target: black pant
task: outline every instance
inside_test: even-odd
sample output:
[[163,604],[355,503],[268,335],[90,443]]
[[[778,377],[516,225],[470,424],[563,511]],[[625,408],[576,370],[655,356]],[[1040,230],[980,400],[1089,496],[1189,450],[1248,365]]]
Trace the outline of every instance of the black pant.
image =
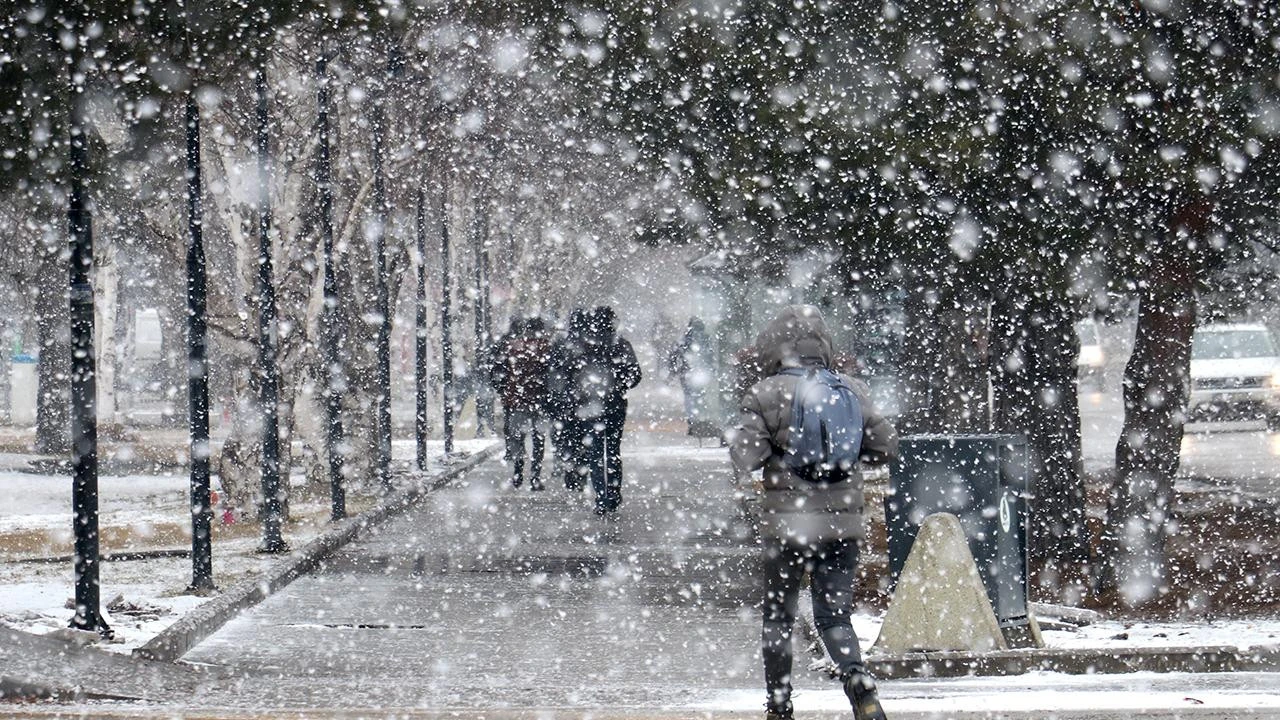
[[583,481],[578,472],[579,460],[581,453],[581,432],[580,423],[574,418],[562,414],[554,419],[552,423],[551,439],[554,445],[554,451],[564,473],[564,481],[567,489],[581,489]]
[[824,643],[842,678],[863,670],[858,640],[852,628],[853,588],[859,548],[855,540],[834,541],[810,546],[794,546],[767,538],[763,549],[762,568],[765,579],[762,632],[762,650],[769,708],[782,709],[790,705],[792,664],[792,634],[798,597],[805,571],[809,572],[815,624]]
[[540,412],[529,410],[514,410],[504,407],[504,433],[506,458],[513,467],[513,480],[518,486],[523,480],[526,436],[532,435],[532,449],[530,461],[531,483],[534,487],[540,485],[541,468],[544,454],[545,439],[541,431],[542,417]]
[[602,513],[617,511],[622,499],[622,460],[620,447],[623,433],[623,420],[607,416],[593,422],[589,420],[583,424],[579,462],[579,477],[585,476],[589,477],[595,496],[596,511]]

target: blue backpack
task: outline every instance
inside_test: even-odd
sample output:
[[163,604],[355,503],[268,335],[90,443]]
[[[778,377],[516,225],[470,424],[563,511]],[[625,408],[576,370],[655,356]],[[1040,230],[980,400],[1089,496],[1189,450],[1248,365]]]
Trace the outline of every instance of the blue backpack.
[[789,469],[810,482],[831,483],[847,479],[859,462],[865,421],[857,397],[847,382],[831,370],[820,367],[785,368],[778,373],[798,378],[792,403],[789,439],[784,458]]

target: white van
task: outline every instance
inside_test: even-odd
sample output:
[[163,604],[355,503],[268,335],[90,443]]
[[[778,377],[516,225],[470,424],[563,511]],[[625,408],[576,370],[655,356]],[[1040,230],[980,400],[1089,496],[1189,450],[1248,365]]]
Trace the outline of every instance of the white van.
[[1192,419],[1214,419],[1265,418],[1269,429],[1280,430],[1280,356],[1268,329],[1262,324],[1210,324],[1198,328],[1194,334],[1191,363],[1191,388],[1188,413]]

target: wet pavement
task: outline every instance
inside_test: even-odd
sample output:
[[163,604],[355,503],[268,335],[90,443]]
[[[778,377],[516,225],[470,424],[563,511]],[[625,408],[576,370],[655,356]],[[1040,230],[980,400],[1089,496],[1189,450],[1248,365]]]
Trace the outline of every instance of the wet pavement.
[[594,516],[590,490],[579,494],[552,480],[541,493],[511,486],[501,463],[490,462],[339,552],[321,568],[231,622],[184,657],[186,661],[234,669],[237,678],[219,702],[284,708],[345,707],[457,708],[474,707],[687,707],[716,692],[740,691],[758,684],[758,623],[751,567],[755,553],[729,477],[725,451],[674,435],[639,434],[626,448],[624,502],[615,519]]
[[[0,707],[6,717],[325,718],[659,718],[757,718],[763,716],[755,585],[751,571],[755,555],[723,450],[672,434],[634,433],[625,449],[626,477],[623,506],[616,520],[600,520],[592,513],[591,492],[574,493],[553,482],[541,493],[511,487],[500,462],[486,463],[338,552],[320,568],[234,619],[183,658],[213,671],[189,697],[166,693],[160,702],[100,702]],[[895,720],[927,718],[1280,718],[1280,672],[1089,676],[1034,673],[1025,676],[883,681],[884,704]],[[806,656],[797,654],[797,717],[849,718],[848,705],[835,682],[806,667]]]

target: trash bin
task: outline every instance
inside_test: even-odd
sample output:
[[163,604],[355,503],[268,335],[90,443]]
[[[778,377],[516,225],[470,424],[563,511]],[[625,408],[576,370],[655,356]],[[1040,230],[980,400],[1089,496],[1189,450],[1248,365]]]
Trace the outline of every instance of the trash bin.
[[885,503],[891,588],[896,584],[924,517],[939,511],[958,516],[1002,631],[1013,647],[1025,644],[1019,640],[1028,630],[1026,527],[1026,502],[1028,477],[1025,440],[1021,435],[987,434],[983,435],[919,435],[902,438],[899,461],[892,467]]
[[36,424],[38,389],[37,361],[35,357],[23,353],[11,356],[9,422],[16,426],[29,426]]

